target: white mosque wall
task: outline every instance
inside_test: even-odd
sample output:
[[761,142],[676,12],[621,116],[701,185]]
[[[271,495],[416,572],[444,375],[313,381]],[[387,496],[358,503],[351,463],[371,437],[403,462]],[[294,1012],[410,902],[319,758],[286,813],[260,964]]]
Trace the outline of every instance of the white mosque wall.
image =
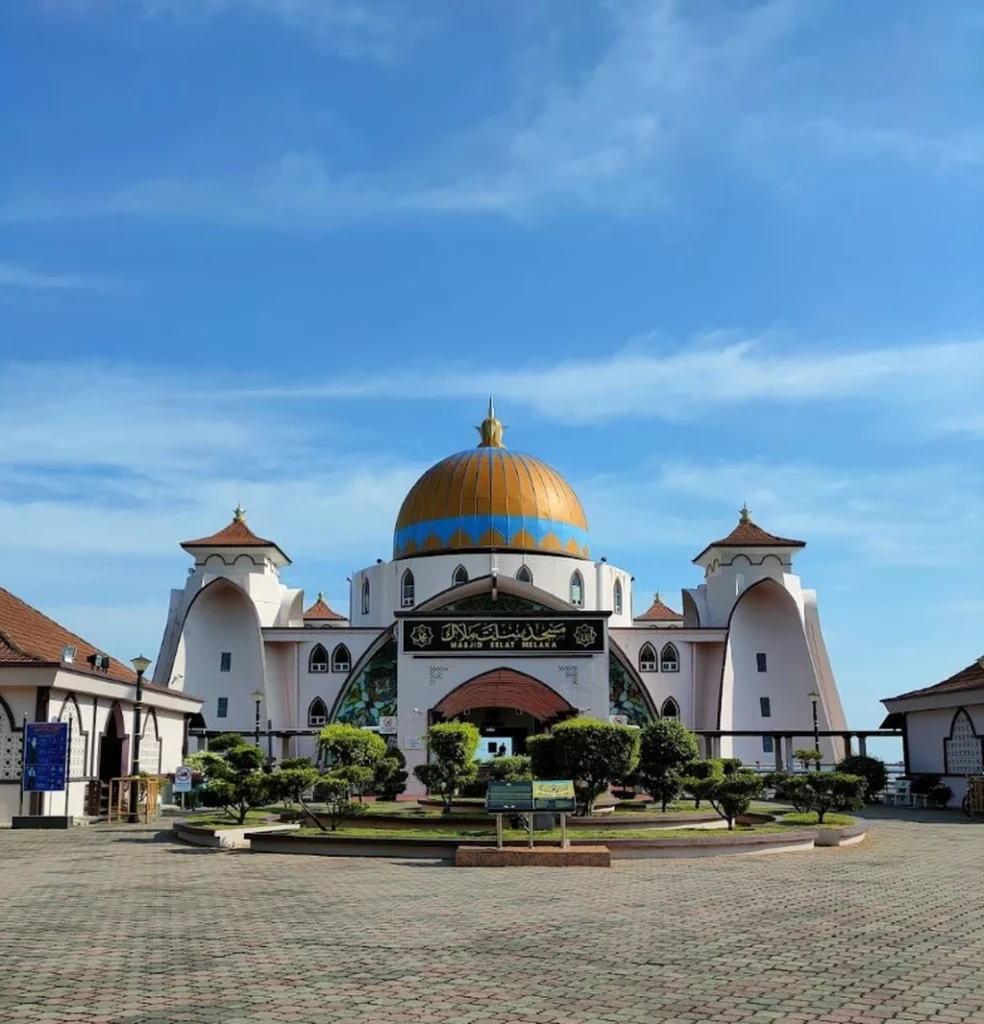
[[[695,590],[701,595],[697,602],[701,618],[700,625],[704,627],[718,627],[727,625],[733,608],[742,592],[763,579],[769,578],[781,583],[792,567],[788,555],[748,548],[743,550],[721,549],[706,569],[705,583]],[[694,591],[690,591],[692,596],[697,597]]]
[[482,657],[454,656],[441,658],[405,655],[400,653],[398,666],[399,692],[398,723],[398,742],[407,759],[409,772],[408,793],[419,794],[424,790],[412,775],[413,767],[426,762],[425,738],[428,722],[427,713],[449,693],[465,682],[496,669],[509,668],[538,679],[584,713],[607,721],[609,701],[608,655],[604,654],[564,658],[527,656],[517,657]]
[[[644,684],[657,711],[661,713],[665,701],[671,697],[679,708],[681,720],[689,727],[694,727],[695,715],[695,697],[694,693],[695,663],[694,638],[686,636],[686,631],[635,627],[631,629],[612,629],[611,640],[617,644]],[[647,641],[655,649],[657,671],[642,671],[640,655]],[[675,649],[679,669],[675,671],[663,671],[663,654],[669,655]]]
[[[257,609],[251,597],[233,582],[220,577],[202,588],[189,607],[184,621],[182,640],[184,647],[184,689],[204,701],[202,713],[208,729],[253,730],[255,721],[255,706],[250,693],[264,687],[264,648]],[[219,718],[219,698],[227,700],[225,717]],[[224,655],[228,655],[228,669],[224,670]]]
[[[693,693],[694,699],[693,728],[703,730],[715,730],[719,728],[719,703],[726,671],[725,659],[726,646],[723,635],[719,641],[698,643],[693,646],[691,654],[694,666],[694,684]],[[731,673],[730,663],[727,672]],[[729,675],[728,679],[733,679],[733,675]],[[729,701],[731,691],[729,683]]]
[[[593,562],[554,554],[504,552],[467,552],[427,555],[378,563],[355,574],[351,582],[349,619],[352,625],[387,627],[392,623],[394,611],[408,611],[453,587],[456,568],[463,566],[470,580],[490,576],[494,569],[499,576],[515,578],[521,567],[526,566],[532,574],[534,587],[545,591],[565,602],[571,602],[573,574],[579,573],[582,580],[583,606],[585,611],[612,611],[611,625],[630,626],[632,622],[632,578],[626,571],[605,562]],[[405,608],[402,604],[402,580],[407,569],[414,574],[414,604]],[[363,583],[369,581],[370,605],[368,615],[362,612]],[[622,612],[614,614],[616,579],[622,586]]]
[[[797,602],[785,587],[776,582],[763,581],[743,592],[732,613],[727,647],[721,713],[721,728],[727,730],[755,730],[782,732],[795,727],[801,731],[794,745],[812,747],[812,706],[808,694],[819,686]],[[722,740],[722,753],[726,756],[736,756],[746,763],[774,763],[775,754],[764,751],[761,737],[737,738]],[[838,753],[830,739],[821,739],[821,752],[829,763]],[[818,709],[820,731],[831,728],[822,700]],[[762,716],[762,698],[769,700],[770,716]],[[765,656],[765,671],[761,671],[758,664],[760,654]]]

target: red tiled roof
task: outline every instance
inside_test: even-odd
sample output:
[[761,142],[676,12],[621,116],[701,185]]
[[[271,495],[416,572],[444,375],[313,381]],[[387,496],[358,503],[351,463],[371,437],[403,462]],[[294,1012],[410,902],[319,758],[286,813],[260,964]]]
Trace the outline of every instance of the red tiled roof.
[[495,669],[462,684],[448,694],[435,706],[435,710],[450,718],[472,708],[491,707],[519,708],[539,719],[547,721],[574,709],[563,697],[538,680],[512,669]]
[[319,593],[317,600],[308,609],[304,611],[304,619],[322,621],[328,620],[335,621],[345,621],[345,616],[334,611],[326,602],[323,593]]
[[802,548],[807,545],[804,541],[777,536],[761,528],[750,519],[747,507],[742,509],[740,521],[730,534],[723,538],[710,543],[694,558],[695,562],[711,549],[717,547],[789,547]]
[[201,547],[271,547],[277,550],[289,564],[290,559],[275,542],[257,536],[249,527],[245,518],[245,512],[240,505],[234,512],[233,520],[226,526],[212,535],[182,542],[180,546],[188,550]]
[[72,664],[63,666],[71,670],[91,673],[121,682],[134,683],[136,678],[135,673],[115,659],[110,658],[108,670],[95,670],[86,659],[91,655],[104,653],[7,591],[0,587],[0,665],[62,665],[62,651],[65,646],[75,646],[76,653]]
[[655,596],[652,604],[646,612],[636,617],[636,621],[679,621],[683,619],[682,614],[678,613],[666,605],[661,599],[658,591]]
[[895,700],[920,696],[962,691],[984,688],[984,658],[981,658],[952,676],[934,685],[904,693],[892,698],[886,699]]
[[226,526],[217,532],[209,536],[182,542],[180,546],[184,548],[202,546],[232,546],[239,547],[262,546],[277,546],[274,542],[259,537],[248,527],[245,518],[236,517]]

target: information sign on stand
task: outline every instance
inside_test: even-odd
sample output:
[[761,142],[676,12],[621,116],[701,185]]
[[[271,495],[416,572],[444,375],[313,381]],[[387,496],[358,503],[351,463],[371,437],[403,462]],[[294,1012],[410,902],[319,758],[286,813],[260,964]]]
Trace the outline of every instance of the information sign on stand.
[[38,722],[25,724],[24,749],[23,792],[50,792],[67,790],[67,768],[69,745],[69,724],[65,722]]
[[559,812],[561,825],[561,846],[566,849],[568,845],[566,826],[566,814],[576,810],[574,783],[570,780],[537,780],[510,783],[493,781],[489,783],[486,796],[486,810],[496,815],[497,835],[497,846],[502,849],[503,839],[502,817],[504,813],[528,813],[529,847],[533,847],[534,818],[533,812]]
[[193,768],[183,765],[176,768],[174,774],[173,792],[182,793],[191,791],[193,782]]

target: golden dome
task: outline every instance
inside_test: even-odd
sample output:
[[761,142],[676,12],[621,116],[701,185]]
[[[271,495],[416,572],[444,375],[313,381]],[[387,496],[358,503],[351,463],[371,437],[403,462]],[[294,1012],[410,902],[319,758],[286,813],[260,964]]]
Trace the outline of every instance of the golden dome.
[[491,399],[488,416],[478,429],[482,440],[477,448],[450,455],[426,471],[408,493],[399,511],[394,534],[394,558],[458,550],[529,550],[588,559],[588,528],[584,511],[574,491],[559,473],[538,459],[502,447],[503,426],[496,417]]

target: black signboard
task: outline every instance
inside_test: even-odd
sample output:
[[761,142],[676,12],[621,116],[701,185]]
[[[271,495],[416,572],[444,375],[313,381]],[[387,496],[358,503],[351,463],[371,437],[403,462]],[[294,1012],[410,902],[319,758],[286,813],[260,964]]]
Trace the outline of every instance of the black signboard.
[[562,653],[571,654],[596,654],[604,651],[605,621],[602,617],[552,618],[544,616],[533,619],[494,619],[484,620],[459,618],[437,619],[404,619],[402,626],[402,649],[404,653],[421,655],[482,652],[524,654]]

